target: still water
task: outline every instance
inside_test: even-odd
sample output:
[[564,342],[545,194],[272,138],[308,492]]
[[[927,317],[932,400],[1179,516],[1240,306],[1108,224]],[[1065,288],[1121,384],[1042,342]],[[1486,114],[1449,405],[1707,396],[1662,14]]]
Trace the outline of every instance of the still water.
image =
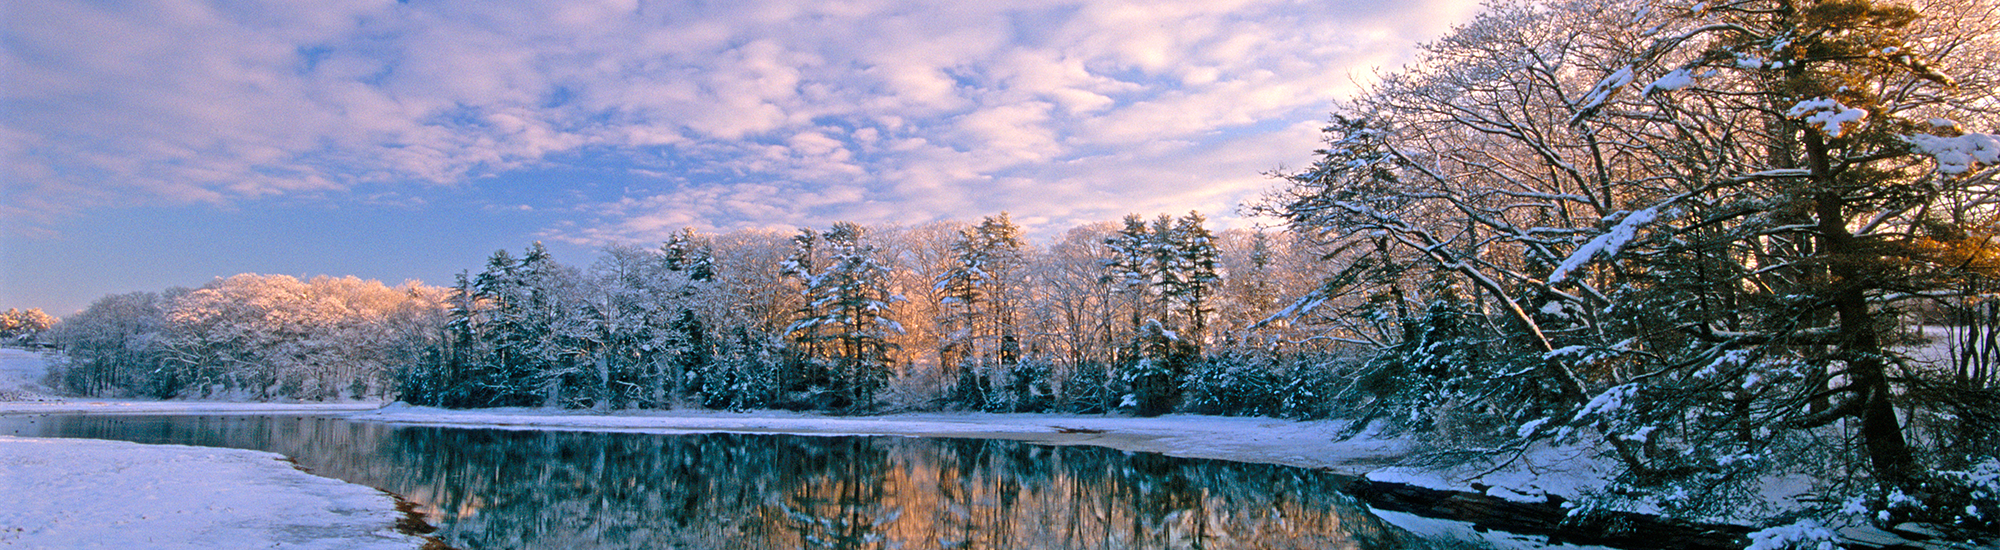
[[445,543],[465,549],[549,548],[1114,549],[1158,548],[1385,549],[1431,546],[1379,521],[1340,489],[1341,478],[1303,469],[1127,453],[1094,447],[1054,447],[995,440],[718,434],[676,435],[405,427],[318,416],[74,416],[0,417],[0,435],[76,437],[253,449],[283,453],[318,474],[392,491],[417,504]]

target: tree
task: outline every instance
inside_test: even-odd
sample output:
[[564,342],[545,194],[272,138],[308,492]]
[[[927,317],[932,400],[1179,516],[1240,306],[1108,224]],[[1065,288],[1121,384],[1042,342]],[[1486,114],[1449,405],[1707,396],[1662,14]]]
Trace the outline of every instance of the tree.
[[1107,222],[1071,228],[1030,266],[1035,286],[1028,311],[1050,336],[1041,340],[1058,362],[1054,380],[1063,408],[1078,412],[1105,412],[1117,405],[1108,370],[1118,347],[1129,340],[1130,326],[1120,317],[1128,295],[1124,285],[1108,281],[1103,271],[1119,256],[1111,244],[1117,225]]
[[[1674,509],[1726,505],[1730,495],[1751,491],[1758,470],[1819,467],[1832,459],[1817,439],[1834,425],[1857,431],[1851,451],[1866,462],[1867,481],[1842,488],[1837,472],[1824,469],[1830,494],[1872,494],[1879,507],[1888,495],[1952,493],[1925,466],[1968,460],[1918,453],[1899,418],[1916,413],[1935,381],[1889,346],[1897,307],[1951,293],[1969,270],[1965,227],[1994,198],[1987,137],[1942,119],[1985,120],[1992,90],[1952,86],[1953,56],[1991,48],[1992,6],[1938,2],[1924,7],[1951,15],[1938,22],[1907,6],[1871,2],[1770,0],[1679,8],[1618,1],[1504,3],[1425,50],[1423,59],[1336,113],[1319,160],[1266,205],[1301,233],[1317,237],[1356,266],[1327,280],[1319,303],[1394,293],[1400,331],[1361,380],[1391,380],[1390,393],[1442,380],[1473,381],[1476,394],[1432,384],[1420,394],[1460,400],[1471,432],[1518,434],[1510,448],[1594,432],[1627,469],[1619,490],[1629,495],[1698,494],[1709,498],[1641,501]],[[1435,355],[1439,336],[1450,336],[1455,354],[1480,349],[1484,358],[1438,377],[1393,377]],[[1414,268],[1433,281],[1411,299],[1376,275]],[[1401,305],[1418,299],[1448,307],[1414,318]],[[1955,66],[1990,83],[1991,65]],[[1436,401],[1412,398],[1403,405],[1412,414]],[[1963,510],[1946,499],[1928,510]]]
[[[654,339],[649,345],[656,357],[653,363],[668,362],[672,369],[661,369],[653,375],[655,402],[659,401],[663,385],[670,385],[673,393],[680,394],[689,382],[694,383],[706,406],[719,408],[740,400],[740,375],[736,370],[716,363],[709,326],[698,304],[711,296],[716,273],[712,248],[706,238],[687,228],[672,237],[662,245],[659,256],[662,272],[657,273],[649,290],[654,296],[649,308],[654,311]],[[661,383],[671,377],[671,385]]]
[[984,218],[979,225],[963,231],[952,247],[952,264],[936,281],[935,287],[943,296],[940,322],[946,336],[940,355],[946,367],[958,373],[953,400],[975,409],[998,405],[991,402],[993,378],[1010,376],[1011,370],[1021,362],[1021,335],[1018,328],[1023,247],[1019,229],[1005,212]]
[[1163,214],[1148,225],[1135,214],[1125,217],[1123,229],[1105,242],[1117,253],[1105,266],[1109,272],[1105,278],[1122,286],[1132,295],[1134,327],[1142,325],[1141,318],[1160,320],[1192,335],[1197,342],[1206,331],[1209,317],[1214,311],[1211,303],[1222,278],[1218,268],[1219,251],[1214,243],[1214,236],[1205,226],[1205,218],[1193,211],[1179,219]]
[[[802,279],[805,303],[801,318],[786,331],[804,346],[807,358],[824,369],[829,398],[822,407],[854,413],[872,408],[876,392],[893,376],[890,334],[903,332],[899,323],[885,316],[889,303],[903,299],[887,289],[889,273],[874,245],[864,242],[865,229],[851,222],[838,222],[824,236],[826,260],[823,264],[814,259],[821,240],[812,230],[802,230],[795,242],[798,246],[788,272]],[[824,264],[824,271],[813,267]]]
[[23,310],[10,308],[5,312],[0,314],[0,339],[14,340],[18,343],[29,344],[37,343],[42,334],[57,324],[59,319],[45,313],[38,308]]
[[1214,312],[1213,302],[1222,278],[1218,265],[1219,251],[1215,243],[1215,237],[1206,227],[1206,219],[1197,212],[1190,211],[1187,215],[1175,220],[1171,230],[1163,236],[1163,249],[1169,253],[1164,268],[1172,276],[1164,277],[1162,293],[1187,320],[1185,326],[1191,339],[1197,343],[1204,341],[1208,331],[1210,317]]
[[1178,407],[1182,392],[1182,382],[1199,356],[1196,347],[1165,327],[1158,320],[1149,320],[1141,329],[1128,354],[1135,360],[1120,370],[1120,381],[1126,390],[1121,399],[1121,407],[1131,409],[1140,416],[1158,416],[1172,411]]
[[163,398],[178,394],[185,383],[173,370],[165,368],[164,342],[167,329],[166,308],[167,296],[152,291],[102,296],[84,310],[69,317],[52,329],[50,338],[66,356],[60,381],[63,389],[81,395],[99,395],[133,393]]

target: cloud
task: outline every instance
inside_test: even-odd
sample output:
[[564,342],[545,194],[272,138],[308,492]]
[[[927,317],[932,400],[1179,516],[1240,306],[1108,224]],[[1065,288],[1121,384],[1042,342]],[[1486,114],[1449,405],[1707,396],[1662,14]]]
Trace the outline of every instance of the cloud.
[[265,4],[146,0],[110,4],[28,0],[9,4],[0,56],[1,215],[12,230],[105,208],[158,202],[244,204],[271,197],[310,196],[360,202],[385,190],[420,199],[427,187],[478,188],[483,177],[521,169],[606,171],[600,166],[564,166],[585,158],[627,179],[584,194],[544,236],[578,242],[657,239],[685,224],[713,229],[817,225],[837,220],[912,223],[1014,210],[1017,216],[1070,223],[1136,211],[1204,210],[1219,219],[1261,179],[1257,172],[1307,155],[1316,142],[1308,127],[1373,67],[1397,64],[1413,44],[1472,14],[1471,2],[1204,0],[1081,3],[1033,0],[939,3],[912,0],[780,1],[719,4],[617,0],[526,3],[461,0],[339,0]]

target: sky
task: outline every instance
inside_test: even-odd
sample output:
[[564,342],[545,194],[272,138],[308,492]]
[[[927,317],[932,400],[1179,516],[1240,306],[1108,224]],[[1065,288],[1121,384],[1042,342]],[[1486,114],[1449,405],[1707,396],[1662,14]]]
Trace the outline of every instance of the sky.
[[1076,2],[1045,0],[551,1],[433,0],[8,0],[0,3],[0,307],[37,307],[64,317],[106,294],[197,285],[238,273],[354,275],[393,284],[412,279],[443,285],[497,251],[546,242],[559,260],[584,266],[607,243],[651,244],[686,226],[705,232],[827,226],[836,221],[909,225],[1008,213],[1033,236],[1049,237],[1077,224],[1198,209],[1219,228],[1252,226],[1237,207],[1277,186],[1267,173],[1309,163],[1331,106],[1478,10],[1469,0],[1171,0]]

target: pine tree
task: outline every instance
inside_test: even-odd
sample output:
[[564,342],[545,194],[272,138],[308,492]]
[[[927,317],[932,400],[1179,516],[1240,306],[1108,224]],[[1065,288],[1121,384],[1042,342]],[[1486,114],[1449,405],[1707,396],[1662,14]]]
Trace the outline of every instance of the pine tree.
[[1106,262],[1107,273],[1102,281],[1118,286],[1127,297],[1131,327],[1135,332],[1147,318],[1157,318],[1151,306],[1155,302],[1152,298],[1161,266],[1154,236],[1142,218],[1135,213],[1124,217],[1122,227],[1117,234],[1104,241],[1115,255]]
[[1214,243],[1214,236],[1205,226],[1205,218],[1194,211],[1175,221],[1170,232],[1161,239],[1170,262],[1165,270],[1173,275],[1165,278],[1162,293],[1186,319],[1186,336],[1197,345],[1203,341],[1207,332],[1210,315],[1214,312],[1213,300],[1222,278],[1217,264],[1219,252]]
[[[826,259],[824,271],[810,271],[812,253],[818,239],[804,238],[789,271],[804,277],[805,315],[787,330],[807,349],[807,358],[823,366],[831,399],[822,406],[847,413],[872,409],[875,396],[893,374],[890,335],[902,333],[902,327],[888,316],[890,303],[902,299],[888,289],[889,272],[873,244],[864,243],[864,228],[851,222],[837,222],[824,236]],[[801,237],[813,235],[806,230]]]
[[733,401],[732,377],[728,374],[712,372],[731,368],[717,362],[708,325],[698,313],[697,303],[706,293],[715,278],[713,254],[709,242],[690,228],[685,228],[661,245],[660,257],[665,287],[656,291],[667,295],[660,298],[667,306],[660,310],[655,323],[661,325],[654,346],[659,355],[654,364],[668,363],[670,367],[661,369],[653,381],[655,396],[670,391],[678,396],[690,382],[702,397],[705,406],[716,407]]
[[963,231],[952,247],[952,265],[935,283],[944,298],[940,322],[945,333],[941,356],[945,369],[953,369],[957,383],[951,400],[972,408],[988,408],[993,394],[993,376],[1008,372],[1021,362],[1017,324],[1018,280],[1023,247],[1019,230],[1004,213],[987,217],[977,226]]
[[[1959,88],[1931,64],[1990,46],[1991,10],[1952,3],[1926,4],[1973,22],[1925,18],[1909,6],[1861,0],[1759,0],[1675,8],[1646,2],[1561,1],[1502,4],[1425,50],[1423,59],[1337,112],[1320,159],[1273,202],[1300,234],[1314,236],[1354,267],[1335,273],[1306,306],[1393,295],[1402,336],[1390,335],[1362,382],[1378,382],[1408,415],[1458,426],[1459,435],[1508,434],[1513,452],[1544,441],[1596,433],[1627,470],[1612,494],[1693,512],[1754,494],[1761,469],[1818,468],[1829,494],[1924,498],[1951,493],[1929,467],[1968,464],[1966,457],[1926,456],[1908,435],[1939,381],[1902,359],[1890,340],[1899,307],[1952,292],[1984,255],[1964,237],[1991,200],[2000,140],[1967,131],[1944,116],[1984,119],[1993,87]],[[1855,459],[1867,475],[1854,485],[1828,465]],[[1851,447],[1827,446],[1822,438],[1839,427],[1854,429]],[[1419,274],[1420,289],[1383,283],[1382,274]],[[1408,316],[1404,303],[1431,303],[1431,315]],[[1920,513],[1968,509],[1945,498]],[[1474,354],[1481,360],[1431,361],[1451,354]],[[1671,502],[1644,499],[1667,494],[1700,495]],[[1921,512],[1905,508],[1874,516],[1891,519]],[[1990,63],[1958,67],[1988,75]]]

